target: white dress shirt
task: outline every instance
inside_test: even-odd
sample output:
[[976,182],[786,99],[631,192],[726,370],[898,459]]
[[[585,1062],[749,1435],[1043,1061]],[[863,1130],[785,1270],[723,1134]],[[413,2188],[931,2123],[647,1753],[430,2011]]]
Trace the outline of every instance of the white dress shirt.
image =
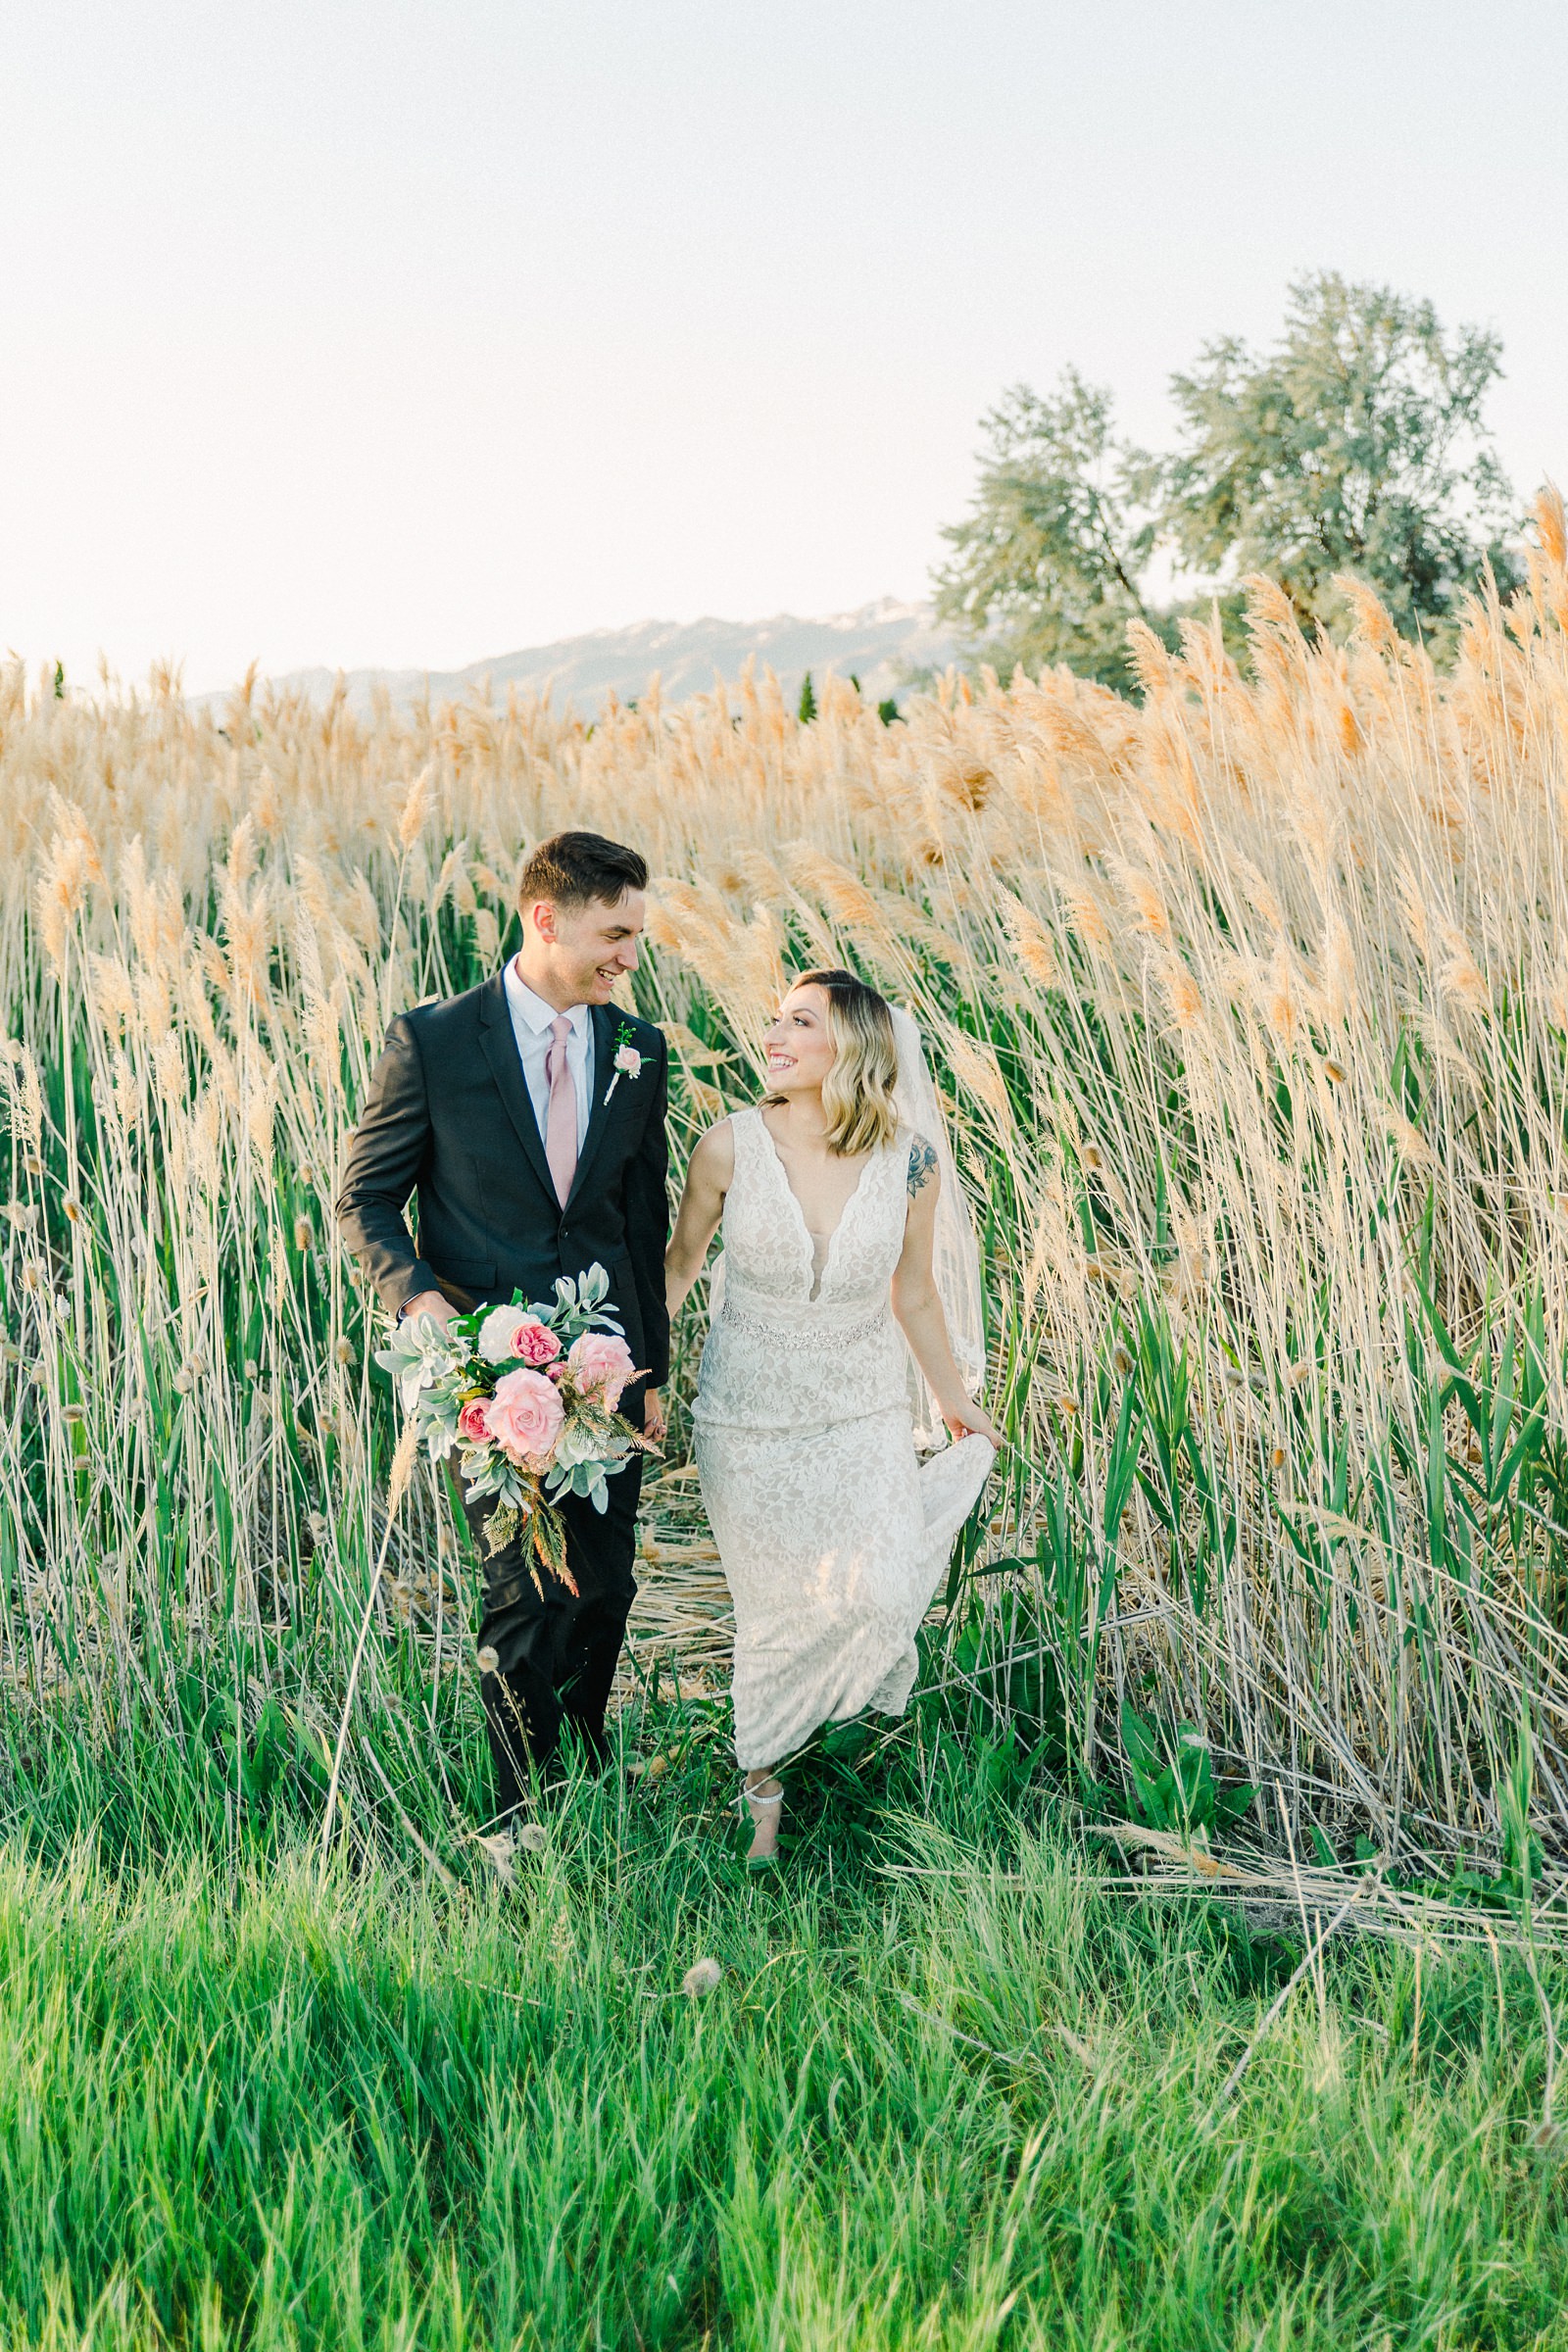
[[[514,1038],[541,1137],[547,1136],[549,1086],[547,1060],[557,1009],[542,999],[520,978],[514,957],[505,966],[504,985]],[[564,1010],[571,1027],[566,1042],[567,1067],[573,1081],[577,1113],[577,1149],[581,1151],[588,1127],[594,1079],[594,1035],[588,1006],[580,1003]]]

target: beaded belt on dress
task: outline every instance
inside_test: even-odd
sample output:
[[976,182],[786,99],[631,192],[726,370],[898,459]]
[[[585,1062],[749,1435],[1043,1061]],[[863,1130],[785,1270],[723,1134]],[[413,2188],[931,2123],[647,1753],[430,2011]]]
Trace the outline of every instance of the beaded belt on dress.
[[841,1348],[878,1335],[891,1323],[890,1311],[886,1304],[853,1322],[835,1323],[818,1315],[810,1321],[798,1324],[755,1313],[735,1304],[732,1296],[726,1294],[719,1320],[735,1329],[765,1340],[770,1346],[790,1352]]

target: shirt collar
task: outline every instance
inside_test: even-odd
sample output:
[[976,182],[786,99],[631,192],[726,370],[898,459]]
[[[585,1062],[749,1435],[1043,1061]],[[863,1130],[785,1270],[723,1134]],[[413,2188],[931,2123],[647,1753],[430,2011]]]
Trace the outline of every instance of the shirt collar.
[[[509,959],[504,976],[504,984],[510,1004],[533,1033],[541,1034],[550,1029],[557,1016],[557,1009],[540,997],[520,976],[514,957]],[[565,1009],[565,1015],[578,1037],[586,1033],[590,1008],[584,1004],[580,1003]]]

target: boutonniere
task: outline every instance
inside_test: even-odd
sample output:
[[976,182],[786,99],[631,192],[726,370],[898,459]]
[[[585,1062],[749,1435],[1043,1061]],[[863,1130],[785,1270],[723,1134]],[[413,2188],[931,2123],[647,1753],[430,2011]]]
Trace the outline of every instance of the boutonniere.
[[634,1082],[640,1074],[643,1056],[632,1042],[634,1033],[629,1023],[623,1019],[617,1024],[613,1061],[613,1074],[604,1098],[604,1105],[608,1106],[623,1075]]

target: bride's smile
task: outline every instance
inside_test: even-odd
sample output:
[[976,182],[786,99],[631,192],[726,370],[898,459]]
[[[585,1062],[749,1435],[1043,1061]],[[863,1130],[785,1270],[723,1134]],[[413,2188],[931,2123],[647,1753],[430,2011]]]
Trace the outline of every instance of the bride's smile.
[[763,1040],[765,1074],[774,1095],[810,1093],[819,1090],[836,1058],[836,1050],[827,1030],[825,1002],[819,989],[807,987],[791,992]]

